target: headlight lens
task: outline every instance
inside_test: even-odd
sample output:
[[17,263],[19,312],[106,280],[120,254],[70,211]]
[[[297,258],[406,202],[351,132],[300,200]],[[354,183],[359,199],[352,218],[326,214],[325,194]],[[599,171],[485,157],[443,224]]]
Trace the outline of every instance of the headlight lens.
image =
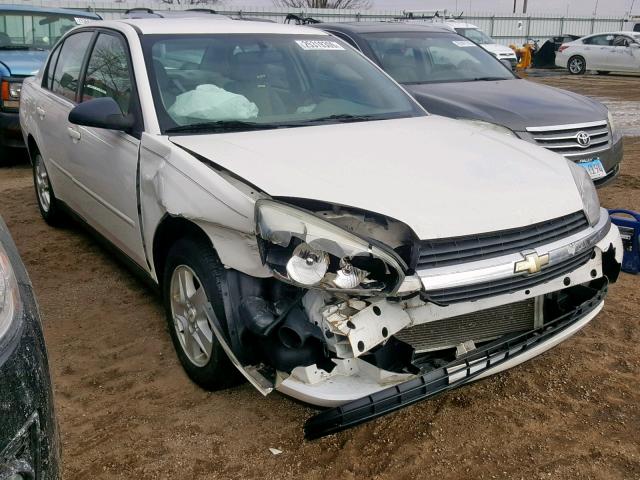
[[458,119],[467,123],[481,128],[490,130],[514,137],[518,138],[513,131],[508,128],[501,125],[496,124],[480,120],[466,119]]
[[613,117],[610,111],[608,110],[607,116],[612,138],[616,138],[617,130],[614,122]]
[[19,292],[17,282],[15,277],[8,257],[1,244],[0,247],[0,340],[5,336],[19,307]]
[[256,227],[258,236],[262,239],[261,246],[263,259],[278,279],[306,288],[318,288],[330,291],[367,295],[407,293],[420,289],[422,285],[411,277],[405,281],[406,266],[401,258],[392,251],[377,243],[357,236],[311,213],[280,202],[264,199],[256,203]]
[[586,170],[578,165],[568,160],[567,161],[577,187],[580,193],[582,199],[584,211],[591,226],[593,226],[597,224],[600,218],[600,205],[595,186]]

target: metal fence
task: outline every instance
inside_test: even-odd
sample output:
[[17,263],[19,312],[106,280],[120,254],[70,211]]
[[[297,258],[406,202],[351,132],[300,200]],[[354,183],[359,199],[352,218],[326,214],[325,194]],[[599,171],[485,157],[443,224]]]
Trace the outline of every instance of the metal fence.
[[[547,15],[512,15],[481,13],[464,14],[460,20],[476,25],[500,43],[507,45],[512,44],[520,45],[530,38],[543,41],[551,37],[565,34],[586,35],[593,33],[616,31],[623,29],[626,19],[618,17],[563,17]],[[395,21],[407,19],[407,12],[400,10],[389,11],[369,10],[299,9],[270,7],[264,8],[251,7],[233,8],[223,2],[212,7],[221,13],[235,16],[258,17],[282,22],[288,13],[294,13],[301,16],[309,16],[322,21],[342,22],[347,21]],[[105,1],[79,0],[30,0],[26,5],[73,8],[94,11],[106,19],[118,18],[128,9],[136,7],[146,7],[158,10],[167,9],[181,9],[193,7],[192,5],[166,4],[151,0],[127,0]],[[415,16],[412,22],[431,21],[431,19]],[[17,3],[16,0],[0,0],[0,4],[5,3]],[[207,5],[196,5],[202,7]]]

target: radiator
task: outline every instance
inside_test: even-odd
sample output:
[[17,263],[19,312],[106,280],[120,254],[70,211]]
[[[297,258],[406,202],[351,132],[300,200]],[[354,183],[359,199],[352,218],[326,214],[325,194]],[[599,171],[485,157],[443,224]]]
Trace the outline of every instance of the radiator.
[[510,304],[422,324],[402,330],[395,334],[396,338],[412,346],[417,353],[455,347],[461,343],[471,340],[475,342],[488,341],[510,333],[532,330],[536,324],[536,299],[531,299],[524,301]]

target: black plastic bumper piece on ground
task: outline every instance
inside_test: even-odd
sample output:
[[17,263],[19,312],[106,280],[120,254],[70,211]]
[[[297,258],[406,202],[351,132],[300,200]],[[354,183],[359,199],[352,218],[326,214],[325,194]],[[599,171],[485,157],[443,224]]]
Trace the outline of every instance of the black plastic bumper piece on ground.
[[594,290],[594,295],[571,311],[537,329],[521,334],[506,341],[499,340],[476,350],[464,357],[459,358],[444,367],[429,372],[411,380],[337,407],[326,410],[308,419],[304,428],[306,438],[311,440],[335,433],[366,422],[420,401],[431,398],[449,390],[454,389],[489,370],[524,353],[537,345],[543,343],[581,319],[597,307],[605,297],[608,287],[606,282],[599,290]]

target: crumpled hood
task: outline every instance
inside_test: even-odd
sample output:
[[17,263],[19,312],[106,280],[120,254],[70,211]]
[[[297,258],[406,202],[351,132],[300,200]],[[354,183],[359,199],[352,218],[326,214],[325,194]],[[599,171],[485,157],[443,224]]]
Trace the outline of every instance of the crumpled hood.
[[430,116],[416,118],[235,133],[170,137],[171,142],[208,159],[275,197],[295,197],[325,201],[372,211],[403,221],[422,239],[450,237],[519,227],[582,210],[582,202],[566,161],[557,154],[520,140],[442,117]]
[[413,85],[404,86],[430,113],[456,118],[477,119],[503,125],[515,131],[525,131],[526,127],[581,123],[604,120],[608,117],[606,107],[598,102],[574,93],[520,79],[511,80],[466,82]]
[[14,76],[31,76],[36,74],[45,61],[48,55],[49,51],[29,50],[0,50],[0,63],[9,71],[7,75]]

